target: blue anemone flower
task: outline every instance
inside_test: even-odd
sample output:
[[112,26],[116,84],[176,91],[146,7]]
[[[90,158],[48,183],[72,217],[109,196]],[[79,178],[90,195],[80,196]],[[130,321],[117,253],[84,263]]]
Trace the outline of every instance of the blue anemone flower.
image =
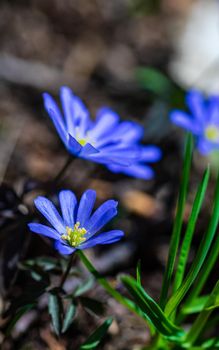
[[93,190],[89,190],[85,191],[78,204],[75,194],[69,190],[62,190],[59,194],[59,200],[62,216],[59,213],[51,201],[44,197],[40,196],[36,198],[34,202],[36,207],[52,226],[52,227],[37,223],[28,223],[29,228],[32,232],[46,236],[55,240],[55,248],[62,254],[71,254],[77,249],[81,250],[89,248],[99,244],[110,244],[120,240],[125,234],[119,230],[115,230],[99,233],[103,226],[111,220],[117,213],[117,202],[113,200],[109,200],[105,202],[93,213],[92,213],[96,197],[96,192]]
[[192,90],[188,93],[186,97],[186,103],[190,110],[191,110],[191,114],[189,114],[179,110],[175,110],[171,112],[170,118],[172,122],[181,127],[189,131],[195,136],[196,140],[197,147],[201,154],[205,155],[208,154],[214,150],[219,149],[219,96],[210,96],[208,100],[205,100],[203,96],[200,92]]
[[57,131],[67,150],[72,154],[79,157],[105,165],[112,171],[125,173],[132,176],[141,177],[147,179],[153,177],[153,171],[144,163],[158,161],[161,157],[161,152],[159,148],[155,146],[144,146],[139,143],[143,135],[144,130],[141,126],[134,122],[128,121],[120,122],[120,118],[112,109],[104,107],[98,110],[96,120],[91,120],[88,110],[80,99],[72,93],[68,87],[61,87],[60,92],[60,96],[63,114],[53,98],[47,93],[43,94],[45,107]]

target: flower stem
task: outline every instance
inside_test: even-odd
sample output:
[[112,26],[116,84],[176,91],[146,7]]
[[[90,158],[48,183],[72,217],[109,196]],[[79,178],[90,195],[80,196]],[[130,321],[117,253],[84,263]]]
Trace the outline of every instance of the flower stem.
[[70,257],[67,267],[63,275],[62,276],[59,286],[61,288],[62,288],[67,278],[71,268],[74,256],[74,255],[73,253]]
[[58,183],[66,171],[67,169],[73,161],[74,159],[74,158],[71,154],[67,159],[66,163],[64,165],[61,169],[57,174],[53,180],[54,183]]
[[113,288],[107,280],[99,274],[99,273],[88,259],[84,253],[83,254],[82,250],[78,250],[78,254],[81,260],[86,267],[89,271],[97,280],[102,287],[116,300],[125,307],[132,312],[133,312],[142,318],[147,322],[147,321],[143,314],[136,304],[135,304],[129,299],[123,296]]

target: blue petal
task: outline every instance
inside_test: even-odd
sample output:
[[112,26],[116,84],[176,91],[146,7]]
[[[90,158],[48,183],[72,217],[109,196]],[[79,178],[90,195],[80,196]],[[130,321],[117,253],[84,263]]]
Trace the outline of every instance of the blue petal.
[[219,144],[218,147],[213,143],[208,141],[204,138],[201,138],[198,140],[197,147],[201,154],[206,155],[213,151],[213,150],[217,148],[219,149]]
[[212,96],[209,98],[208,113],[209,119],[207,123],[212,125],[213,124],[217,126],[218,128],[219,124],[219,96]]
[[68,144],[67,147],[72,154],[77,155],[79,154],[82,149],[82,147],[78,141],[73,137],[71,135],[67,135],[69,136]]
[[147,146],[139,147],[141,155],[141,161],[150,162],[155,162],[160,160],[162,156],[162,152],[159,147],[153,146],[149,146],[149,145]]
[[118,138],[124,143],[130,143],[135,142],[139,140],[143,137],[144,133],[144,128],[135,122],[125,121],[120,124],[115,132],[112,136],[113,139]]
[[68,135],[66,129],[63,119],[63,118],[57,105],[53,98],[48,94],[46,93],[43,94],[44,102],[44,106],[53,122],[58,133],[64,144],[66,144]]
[[202,124],[208,117],[206,114],[206,111],[204,103],[204,99],[202,95],[199,91],[191,90],[186,96],[186,103],[190,109],[193,115],[198,122]]
[[192,117],[185,113],[179,110],[176,110],[171,112],[170,117],[171,121],[175,124],[193,133],[193,134],[197,134],[200,133],[201,129],[201,125],[200,125],[199,121],[194,120]]
[[153,178],[154,176],[154,172],[151,167],[148,166],[140,163],[136,163],[129,167],[125,167],[114,165],[107,166],[112,172],[119,173],[123,173],[129,176],[130,176],[142,179],[149,180]]
[[83,227],[89,218],[93,209],[96,198],[96,193],[94,190],[90,190],[90,189],[86,191],[85,191],[81,198],[78,209],[77,216],[77,221],[80,222],[80,226]]
[[104,137],[108,134],[115,128],[119,121],[119,117],[115,112],[108,108],[104,107],[99,110],[97,114],[97,118],[96,123],[92,130],[90,130],[90,137],[96,139]]
[[104,232],[98,235],[91,238],[84,243],[79,246],[78,249],[85,249],[90,248],[99,244],[111,244],[120,240],[124,235],[124,234],[122,231],[118,230],[111,230],[113,231]]
[[73,228],[75,223],[75,209],[77,204],[77,200],[75,195],[72,191],[68,190],[64,190],[59,193],[59,199],[62,212],[62,215],[66,226]]
[[73,254],[71,253],[75,252],[76,249],[70,246],[65,245],[65,244],[58,240],[56,242],[55,240],[54,247],[55,249],[59,251],[59,253],[66,255]]
[[98,150],[89,143],[88,143],[83,147],[82,148],[80,154],[80,156],[85,157],[86,155],[86,157],[92,154],[100,153],[99,152],[99,150]]
[[60,234],[55,230],[45,225],[40,224],[36,223],[29,223],[28,226],[31,231],[35,233],[40,234],[53,239],[57,239],[56,240],[60,238]]
[[45,217],[52,225],[58,232],[63,233],[65,232],[65,227],[62,219],[57,210],[51,201],[44,197],[38,196],[34,201],[36,207]]
[[72,92],[70,88],[63,86],[60,90],[60,97],[65,118],[68,132],[69,133],[73,136],[75,136],[75,119],[73,107],[73,97],[74,99]]
[[88,230],[88,235],[86,235],[86,238],[90,237],[97,232],[109,221],[117,214],[117,209],[118,202],[117,202],[113,200],[108,200],[99,207],[94,213],[84,227]]

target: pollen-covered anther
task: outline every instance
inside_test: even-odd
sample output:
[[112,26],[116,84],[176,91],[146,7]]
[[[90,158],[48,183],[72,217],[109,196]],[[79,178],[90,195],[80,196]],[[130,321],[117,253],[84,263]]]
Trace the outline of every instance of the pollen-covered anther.
[[77,222],[74,226],[74,228],[66,227],[66,234],[63,234],[61,237],[62,239],[67,241],[70,246],[76,247],[85,241],[87,239],[83,236],[87,233],[87,230],[84,228],[80,228],[80,222]]

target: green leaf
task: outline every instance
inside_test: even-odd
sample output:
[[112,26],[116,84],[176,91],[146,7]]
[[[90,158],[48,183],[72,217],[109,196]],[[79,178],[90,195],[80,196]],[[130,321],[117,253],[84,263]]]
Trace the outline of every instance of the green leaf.
[[108,319],[104,321],[104,323],[93,332],[84,343],[80,346],[80,350],[87,350],[96,349],[97,347],[100,343],[103,338],[106,334],[111,324],[112,324],[113,318],[108,318]]
[[86,309],[97,315],[103,315],[104,311],[104,307],[103,303],[95,299],[88,297],[80,297],[79,300],[85,309]]
[[162,73],[156,69],[155,69],[151,67],[145,67],[141,68],[136,69],[136,77],[140,85],[145,89],[161,97],[165,97],[169,95],[173,88],[173,85],[171,81]]
[[176,273],[173,290],[175,291],[179,288],[182,283],[186,266],[187,261],[193,235],[195,230],[196,224],[198,218],[204,198],[208,183],[209,179],[210,171],[208,167],[205,172],[203,176],[202,180],[198,188],[193,205],[190,217],[188,223],[184,238],[182,245],[180,254],[177,266]]
[[174,223],[173,230],[170,243],[168,259],[167,264],[164,275],[161,294],[160,299],[160,305],[162,309],[164,308],[168,297],[168,292],[170,285],[174,268],[177,253],[180,239],[182,225],[183,221],[183,217],[188,187],[189,177],[192,159],[193,143],[192,135],[188,133],[185,150],[185,155],[183,164],[182,177],[180,187],[179,195],[177,205],[176,217]]
[[74,294],[75,297],[77,297],[87,292],[92,288],[94,284],[94,279],[92,275],[91,277],[90,277],[79,285],[80,286],[77,286],[73,294]]
[[65,333],[68,329],[72,323],[74,319],[76,312],[76,306],[74,302],[75,301],[71,301],[70,306],[69,304],[64,318],[62,330],[62,333]]
[[21,317],[26,313],[35,307],[35,305],[33,302],[32,304],[28,304],[23,306],[18,309],[15,315],[10,322],[6,330],[6,336],[9,336],[12,330]]
[[212,215],[209,224],[207,231],[201,242],[192,265],[186,278],[182,285],[170,299],[167,304],[165,310],[166,314],[169,315],[173,312],[180,303],[188,291],[195,280],[204,262],[209,250],[217,229],[219,220],[219,174],[218,176],[216,188],[214,199],[214,203]]
[[57,335],[60,335],[61,327],[61,313],[62,311],[60,306],[61,302],[61,301],[57,293],[56,294],[56,290],[54,290],[49,293],[49,298],[48,307],[49,313],[51,316],[53,326],[54,330]]
[[141,261],[139,260],[137,264],[136,271],[136,279],[138,284],[141,285]]
[[184,331],[180,328],[172,323],[165,315],[161,308],[159,306],[145,291],[138,283],[135,279],[129,276],[122,276],[121,279],[123,283],[128,290],[134,299],[136,303],[147,316],[153,325],[157,330],[161,334],[168,337],[173,340],[178,340],[184,335]]
[[204,296],[199,297],[195,299],[189,304],[187,306],[187,304],[183,306],[181,311],[184,315],[197,313],[203,310],[204,307],[209,296],[208,295],[204,295]]
[[191,345],[197,340],[208,320],[214,308],[217,307],[217,302],[219,294],[219,280],[214,287],[206,302],[203,309],[198,316],[193,324],[186,337],[185,342]]

